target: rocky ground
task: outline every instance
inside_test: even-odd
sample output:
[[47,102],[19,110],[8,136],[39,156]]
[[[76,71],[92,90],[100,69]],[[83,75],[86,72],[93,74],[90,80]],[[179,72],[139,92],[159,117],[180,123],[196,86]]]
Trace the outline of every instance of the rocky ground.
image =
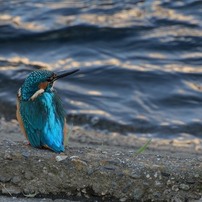
[[43,200],[38,198],[47,198],[43,201],[141,201],[198,201],[202,200],[202,143],[200,139],[172,140],[153,139],[147,149],[142,153],[137,154],[137,150],[148,141],[144,138],[139,138],[134,135],[129,136],[125,136],[115,133],[105,134],[97,131],[84,129],[80,127],[74,127],[67,147],[64,153],[57,154],[48,150],[35,149],[26,144],[24,137],[21,134],[16,120],[8,122],[1,118],[0,123],[0,183],[1,201],[34,201]]

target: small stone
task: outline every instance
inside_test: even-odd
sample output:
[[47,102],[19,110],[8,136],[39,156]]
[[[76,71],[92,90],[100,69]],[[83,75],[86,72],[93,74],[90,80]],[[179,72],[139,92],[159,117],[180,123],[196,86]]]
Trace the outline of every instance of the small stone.
[[87,170],[87,174],[90,175],[94,173],[96,171],[94,169],[90,168]]
[[29,152],[22,152],[22,156],[25,156],[23,157],[27,158],[31,155],[30,154]]
[[85,168],[87,165],[87,163],[79,159],[72,159],[71,162],[73,162],[77,170],[81,170]]
[[160,199],[161,197],[161,193],[159,192],[154,192],[153,195],[154,197]]
[[102,197],[103,196],[107,194],[107,190],[106,190],[102,192],[101,193]]
[[122,198],[121,197],[120,202],[124,202],[128,199],[126,198]]
[[133,172],[131,175],[132,178],[137,179],[141,178],[141,174],[136,172]]
[[133,194],[133,198],[136,200],[140,200],[142,197],[144,193],[145,192],[141,189],[139,188],[135,188],[137,189],[134,189]]
[[170,189],[166,189],[163,193],[163,195],[167,195],[170,194],[171,190]]
[[44,174],[48,174],[48,171],[46,167],[43,167],[43,172]]
[[74,159],[79,159],[79,156],[71,156],[70,158],[71,160]]
[[32,180],[34,177],[33,173],[29,171],[26,171],[25,174],[25,178],[28,180]]
[[9,182],[11,179],[11,177],[9,176],[0,176],[0,182],[5,183],[5,182]]
[[155,181],[155,186],[157,187],[161,187],[162,185],[163,184],[159,181]]
[[161,175],[164,177],[169,177],[170,175],[170,174],[165,172],[161,172]]
[[158,177],[158,173],[156,172],[155,171],[154,177],[157,178]]
[[15,184],[17,184],[21,181],[21,177],[19,176],[14,176],[11,181]]
[[180,184],[179,188],[186,191],[190,189],[189,185],[184,184]]
[[55,160],[56,158],[56,162],[57,160],[59,162],[64,160],[68,157],[65,155],[60,155],[56,156]]
[[172,183],[171,179],[170,181],[169,179],[167,182],[167,185],[171,185]]
[[195,178],[199,178],[199,174],[195,174],[194,176]]
[[6,150],[4,155],[4,159],[8,160],[12,160],[12,157],[10,151],[8,151]]
[[172,190],[177,192],[178,190],[179,192],[179,188],[178,185],[173,185],[172,188]]
[[80,191],[85,194],[87,193],[87,192],[85,188]]

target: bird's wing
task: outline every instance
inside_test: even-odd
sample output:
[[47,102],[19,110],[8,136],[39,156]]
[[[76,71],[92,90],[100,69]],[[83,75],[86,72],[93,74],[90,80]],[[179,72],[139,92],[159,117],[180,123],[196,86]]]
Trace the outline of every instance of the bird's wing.
[[60,152],[64,150],[63,142],[64,140],[63,134],[65,122],[65,113],[60,100],[58,96],[54,93],[45,93],[44,93],[33,101],[29,101],[23,102],[22,100],[20,107],[20,112],[26,133],[29,140],[32,146],[37,147],[46,146],[55,151]]

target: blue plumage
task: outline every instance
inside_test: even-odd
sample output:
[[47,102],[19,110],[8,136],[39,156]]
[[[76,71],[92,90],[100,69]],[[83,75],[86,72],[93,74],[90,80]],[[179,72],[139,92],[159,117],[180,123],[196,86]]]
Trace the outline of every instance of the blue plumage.
[[22,86],[19,90],[18,94],[17,105],[17,118],[20,124],[22,131],[33,147],[39,147],[37,148],[45,147],[50,149],[56,152],[64,152],[64,141],[66,130],[65,112],[60,99],[57,94],[53,89],[53,82],[59,78],[72,74],[78,70],[60,75],[59,76],[50,71],[44,70],[38,70],[33,72],[27,77]]

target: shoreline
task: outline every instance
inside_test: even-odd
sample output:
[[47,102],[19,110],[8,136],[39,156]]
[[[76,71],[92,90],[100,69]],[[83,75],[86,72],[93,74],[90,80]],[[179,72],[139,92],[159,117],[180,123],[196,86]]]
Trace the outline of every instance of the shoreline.
[[64,153],[57,154],[48,150],[37,149],[25,144],[24,138],[21,134],[16,119],[8,122],[1,118],[0,141],[0,176],[1,190],[1,195],[11,195],[20,196],[34,194],[35,197],[51,195],[60,198],[73,199],[79,201],[92,201],[95,199],[98,201],[106,201],[110,200],[119,201],[135,201],[142,200],[167,201],[174,200],[182,201],[199,200],[202,195],[202,141],[198,138],[187,140],[169,140],[153,139],[151,143],[142,154],[135,155],[136,151],[147,142],[148,139],[134,136],[125,136],[115,133],[107,134],[103,134],[93,130],[86,130],[77,126],[74,127],[69,142],[69,144]]

